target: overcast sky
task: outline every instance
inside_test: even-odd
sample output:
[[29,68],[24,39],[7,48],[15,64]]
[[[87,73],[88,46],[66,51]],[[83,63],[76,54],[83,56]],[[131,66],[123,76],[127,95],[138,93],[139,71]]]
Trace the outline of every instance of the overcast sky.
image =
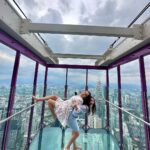
[[[20,6],[27,16],[29,18],[34,22],[52,23],[61,24],[69,24],[86,25],[109,26],[120,26],[127,27],[130,23],[136,16],[146,5],[150,0],[127,0],[129,1],[121,0],[16,0]],[[43,37],[54,52],[69,53],[75,53],[98,54],[102,54],[116,38],[110,37],[83,36],[73,35],[66,35],[44,34]],[[150,13],[149,9],[136,23],[142,22]]]
[[[22,9],[28,18],[32,20],[32,22],[54,23],[63,24],[70,24],[89,25],[112,26],[122,26],[127,27],[128,25],[136,16],[146,5],[150,0],[127,0],[129,1],[121,0],[16,0],[16,1]],[[102,54],[116,38],[103,37],[89,36],[83,36],[73,35],[75,36],[67,35],[58,35],[48,34],[44,35],[42,34],[43,37],[54,52],[64,53],[97,54]],[[4,71],[0,70],[0,80],[5,80],[9,78],[7,72],[12,72],[12,63],[15,55],[14,53],[12,58],[12,53],[7,47],[0,44],[0,68],[5,68]],[[134,75],[134,77],[130,76],[133,72],[137,71],[136,67],[134,67],[138,62],[132,62],[131,64],[127,64],[131,67],[124,65],[121,73],[128,73],[127,77],[130,83],[136,83],[136,80],[139,79],[138,74]],[[25,75],[27,67],[30,69],[34,63],[29,64],[25,57],[22,57],[22,70],[19,74]],[[148,17],[150,13],[150,8],[149,10],[135,23],[140,23],[144,21]],[[91,81],[97,80],[94,73],[90,76]],[[61,63],[73,62],[73,60],[65,61],[61,59]],[[95,64],[93,61],[88,60],[88,64],[89,63]],[[150,64],[150,59],[148,58],[145,60]],[[53,77],[56,78],[57,73],[54,73]],[[83,62],[75,60],[76,64],[78,62]],[[29,73],[29,77],[33,73]],[[9,69],[8,64],[11,64]]]

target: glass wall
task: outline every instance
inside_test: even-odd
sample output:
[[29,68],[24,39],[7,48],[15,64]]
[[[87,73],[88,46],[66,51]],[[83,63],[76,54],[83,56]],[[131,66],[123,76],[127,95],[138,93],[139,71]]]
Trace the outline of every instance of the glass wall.
[[88,86],[89,90],[96,101],[96,114],[94,115],[89,115],[89,117],[88,122],[90,127],[93,128],[104,128],[106,124],[106,108],[105,101],[104,101],[106,98],[106,71],[100,70],[88,70]]
[[77,92],[78,94],[82,91],[85,90],[86,80],[86,70],[76,69],[68,69],[68,90],[67,95],[68,93],[67,97],[69,98],[74,95],[74,92]]
[[150,120],[150,55],[149,55],[145,57],[144,56],[145,68],[146,81],[147,87],[147,96],[148,103],[149,117]]
[[[6,118],[7,109],[9,97],[10,89],[11,80],[12,76],[13,69],[15,58],[16,52],[8,47],[0,43],[0,120],[2,120]],[[2,139],[4,127],[4,123],[2,124],[0,124],[0,148],[1,146]]]
[[[76,91],[78,95],[81,91],[85,90],[86,80],[86,70],[82,69],[83,70],[79,69],[68,69],[68,85],[67,98],[69,99],[70,97],[75,95],[75,93]],[[85,123],[85,118],[84,120],[85,116],[82,114],[81,114],[78,119],[78,123],[81,128]]]
[[[32,131],[31,138],[35,136],[34,135],[38,132],[40,125],[41,118],[42,102],[38,102],[36,106],[34,107],[34,111],[32,123]],[[37,79],[36,94],[37,97],[43,97],[44,85],[45,69],[45,67],[39,64]]]
[[[33,82],[34,74],[35,62],[34,62],[28,58],[22,55],[21,55],[18,73],[16,86],[15,101],[14,100],[13,114],[14,114],[19,111],[20,111],[30,105],[31,105],[31,100],[33,88]],[[8,150],[19,150],[24,148],[26,141],[28,129],[29,118],[30,114],[30,110],[27,111],[16,116],[11,119],[10,125],[10,129],[7,147]]]
[[[114,69],[110,69],[109,72],[109,101],[114,104],[118,106],[118,85],[117,72],[117,68],[112,68]],[[120,132],[119,125],[119,113],[118,109],[110,104],[109,107],[110,105],[110,130],[113,135],[114,135],[118,142],[120,142],[120,135],[119,130]]]
[[[131,113],[143,119],[142,105],[141,90],[141,83],[139,67],[139,62],[140,61],[136,60],[129,63],[125,64],[121,66],[121,85],[122,89],[121,93],[122,99],[122,107]],[[130,150],[131,148],[136,149],[134,148],[143,149],[145,148],[145,136],[143,124],[133,117],[125,113],[123,113],[123,125],[124,139],[124,143],[125,149]]]
[[[66,69],[53,68],[49,68],[48,71],[47,86],[47,94],[45,95],[56,95],[62,98],[63,100],[64,98],[64,89],[65,83],[66,73]],[[54,118],[53,120],[52,114],[51,114],[47,104],[47,102],[45,106],[44,120],[44,124],[46,125],[50,124],[51,126],[54,122]]]

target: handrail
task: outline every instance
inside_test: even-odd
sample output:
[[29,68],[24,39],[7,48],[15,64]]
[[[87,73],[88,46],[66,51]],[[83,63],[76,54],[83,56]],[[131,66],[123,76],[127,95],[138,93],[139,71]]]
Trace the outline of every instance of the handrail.
[[[139,120],[149,126],[150,126],[150,123],[149,123],[138,117],[124,109],[118,106],[107,100],[101,100],[101,102],[105,102],[104,101],[110,104],[119,109],[128,114],[132,116],[138,120]],[[35,102],[35,103],[31,105],[16,113],[12,115],[7,118],[4,119],[0,121],[0,125],[1,124],[9,120],[13,117],[19,114],[20,114],[25,111],[32,107],[35,107],[33,106],[37,105],[38,102]]]
[[[143,15],[143,14],[150,6],[150,2],[148,2],[148,3],[139,13],[132,21],[127,27],[128,27],[128,28],[132,26],[133,24],[134,23],[138,20],[141,15]],[[121,38],[119,37],[109,46],[112,47],[113,47],[116,42]]]
[[1,124],[9,120],[13,117],[19,114],[20,114],[25,111],[32,107],[33,107],[38,104],[37,103],[36,101],[35,103],[29,106],[18,112],[0,121],[0,125]]
[[115,107],[121,110],[134,117],[138,120],[139,120],[149,126],[150,126],[150,123],[149,123],[138,117],[124,109],[114,104],[107,100],[100,100],[103,101],[107,101],[105,102],[109,103]]

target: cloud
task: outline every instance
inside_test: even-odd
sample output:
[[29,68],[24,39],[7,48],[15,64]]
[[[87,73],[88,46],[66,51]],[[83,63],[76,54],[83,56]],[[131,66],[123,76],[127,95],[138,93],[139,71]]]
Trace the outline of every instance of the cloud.
[[[136,0],[131,0],[127,2],[122,0],[82,0],[78,1],[72,0],[54,0],[56,1],[50,0],[17,0],[17,1],[21,7],[25,12],[30,19],[34,22],[52,23],[73,24],[87,25],[112,26],[127,26],[144,6],[148,3],[148,0],[144,0],[137,3]],[[59,35],[52,35],[48,34],[43,36],[52,50],[55,52],[68,53],[77,53],[82,54],[80,53],[93,54],[101,54],[108,49],[109,45],[113,42],[115,38],[89,36]],[[134,6],[134,10],[133,7],[131,7]]]
[[[74,24],[106,26],[127,26],[135,17],[139,12],[150,0],[145,0],[137,2],[136,0],[131,0],[127,2],[122,0],[82,0],[78,1],[72,0],[26,0],[16,0],[17,2],[28,17],[30,19],[34,22],[52,23],[67,24]],[[99,55],[103,53],[109,46],[113,42],[115,38],[102,37],[90,36],[66,35],[62,35],[42,34],[42,35],[54,52],[65,53],[69,53],[88,54],[90,55],[95,54]],[[13,66],[15,55],[15,51],[12,51],[8,48],[0,44],[0,68],[5,68],[4,70],[0,70],[1,79],[4,79],[4,75],[8,73],[11,74]],[[139,79],[139,72],[137,68],[137,62],[133,62],[121,67],[121,72],[125,82],[136,83],[136,80]],[[25,57],[21,56],[20,70],[19,71],[20,79],[24,80],[33,77],[34,71],[35,63]],[[53,69],[53,73],[49,71],[50,79],[56,79],[60,78],[66,74],[63,70],[55,71],[58,69]],[[60,59],[60,63],[75,63],[80,62],[80,64],[95,64],[90,60],[76,60],[70,59],[66,60]],[[98,74],[91,73],[89,80],[94,83],[97,80]],[[39,79],[42,83],[45,70],[42,67],[40,72],[39,70]],[[116,81],[116,70],[111,71],[111,77],[112,81]],[[80,77],[74,75],[75,80],[79,81]],[[140,21],[144,20],[145,14],[141,17]],[[105,80],[105,75],[103,75],[101,80]],[[147,63],[148,65],[150,60],[148,57]],[[84,77],[84,72],[81,76],[81,78]],[[147,70],[150,68],[147,64]],[[147,78],[148,82],[150,80],[148,76]],[[149,71],[145,72],[150,76],[149,75]],[[10,65],[8,68],[8,63]]]
[[[120,68],[121,74],[121,82],[124,84],[136,84],[140,85],[141,84],[140,73],[139,64],[139,60],[137,60],[139,59],[135,60],[123,65],[122,64]],[[150,80],[150,69],[149,65],[150,61],[150,56],[146,56],[144,60],[145,64],[145,66],[146,80],[149,84]],[[109,73],[109,77],[110,83],[116,83],[117,85],[117,68],[112,68],[114,69],[110,69]]]
[[62,17],[59,11],[55,9],[49,8],[47,11],[46,15],[40,17],[37,21],[42,23],[46,23],[61,24],[62,22]]

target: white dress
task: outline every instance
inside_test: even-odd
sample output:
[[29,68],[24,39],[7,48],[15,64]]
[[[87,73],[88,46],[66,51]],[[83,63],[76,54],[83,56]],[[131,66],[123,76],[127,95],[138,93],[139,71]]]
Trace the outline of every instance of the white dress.
[[82,97],[79,95],[75,95],[77,96],[74,96],[69,99],[65,101],[64,101],[60,98],[58,98],[55,104],[55,112],[57,116],[58,119],[64,128],[67,124],[67,122],[69,115],[70,110],[72,110],[73,106],[74,106],[76,105],[80,107],[82,105],[83,101]]

